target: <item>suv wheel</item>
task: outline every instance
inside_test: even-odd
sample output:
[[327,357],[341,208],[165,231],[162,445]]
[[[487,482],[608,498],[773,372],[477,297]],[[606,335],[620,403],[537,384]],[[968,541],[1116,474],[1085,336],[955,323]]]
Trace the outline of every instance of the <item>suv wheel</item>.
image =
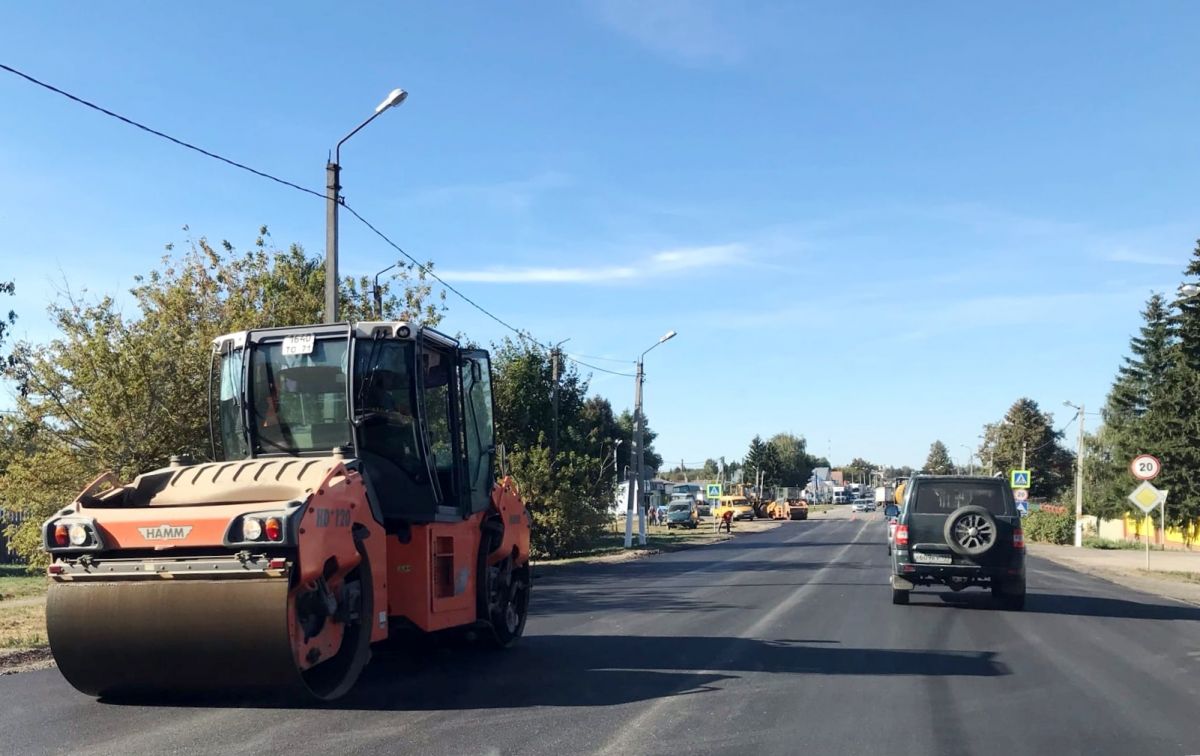
[[964,556],[977,557],[989,551],[996,545],[998,538],[997,524],[992,514],[985,508],[978,506],[964,506],[953,512],[947,517],[944,527],[945,540],[952,550]]
[[896,605],[906,605],[909,603],[910,591],[906,590],[901,590],[893,588],[892,591],[892,603]]

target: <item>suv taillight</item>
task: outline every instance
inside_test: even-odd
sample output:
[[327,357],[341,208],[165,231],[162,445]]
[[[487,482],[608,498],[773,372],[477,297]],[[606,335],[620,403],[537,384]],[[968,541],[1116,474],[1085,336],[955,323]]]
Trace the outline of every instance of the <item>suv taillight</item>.
[[907,525],[897,525],[894,533],[893,540],[896,547],[908,546],[909,537]]
[[1013,530],[1013,548],[1023,550],[1025,546],[1023,531],[1020,527]]

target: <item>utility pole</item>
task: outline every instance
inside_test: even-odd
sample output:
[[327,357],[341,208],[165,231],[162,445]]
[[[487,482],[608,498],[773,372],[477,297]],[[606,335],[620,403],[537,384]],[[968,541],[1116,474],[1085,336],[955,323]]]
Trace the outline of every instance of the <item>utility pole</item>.
[[646,508],[648,504],[648,493],[645,489],[644,448],[644,423],[642,399],[644,377],[643,362],[640,357],[637,364],[635,383],[635,435],[634,440],[636,456],[636,468],[638,491],[639,545],[646,545]]
[[[634,463],[634,473],[636,477],[639,526],[639,543],[644,546],[646,542],[646,507],[648,503],[647,492],[643,490],[645,477],[643,440],[644,428],[644,415],[642,407],[642,388],[644,380],[643,360],[648,352],[677,335],[672,329],[638,357],[635,381],[634,435],[632,452]],[[634,498],[631,492],[628,501],[626,524],[625,548],[632,548],[632,519]]]
[[1026,455],[1027,443],[1023,441],[1022,448],[1022,457],[1021,468],[1022,470],[1026,469]]
[[552,377],[552,410],[553,414],[551,456],[551,468],[556,467],[559,442],[559,396],[560,392],[559,379],[559,370],[561,354],[561,346],[571,339],[567,338],[558,343],[551,349]]
[[338,314],[338,211],[340,187],[340,164],[336,161],[327,159],[326,250],[324,319],[326,323],[337,322]]
[[1079,416],[1079,436],[1075,440],[1075,548],[1080,548],[1084,543],[1084,403],[1077,407],[1069,402],[1062,402],[1068,407],[1074,407]]
[[551,350],[552,372],[552,399],[553,415],[551,457],[551,466],[553,467],[557,459],[559,436],[559,351],[557,347]]

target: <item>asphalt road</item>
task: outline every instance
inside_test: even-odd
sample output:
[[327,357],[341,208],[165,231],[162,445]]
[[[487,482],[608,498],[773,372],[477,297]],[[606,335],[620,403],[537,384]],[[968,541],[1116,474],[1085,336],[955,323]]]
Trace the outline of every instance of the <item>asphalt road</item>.
[[207,754],[331,753],[504,754],[646,753],[815,754],[1200,754],[1200,609],[1128,590],[1041,560],[1031,559],[1026,612],[1000,611],[984,591],[925,590],[907,607],[890,605],[883,525],[874,519],[789,522],[770,532],[636,562],[547,571],[534,582],[535,611],[521,645],[504,653],[425,643],[376,658],[351,696],[331,706],[290,708],[256,701],[154,701],[135,705],[98,702],[73,691],[53,669],[0,678],[0,753]]

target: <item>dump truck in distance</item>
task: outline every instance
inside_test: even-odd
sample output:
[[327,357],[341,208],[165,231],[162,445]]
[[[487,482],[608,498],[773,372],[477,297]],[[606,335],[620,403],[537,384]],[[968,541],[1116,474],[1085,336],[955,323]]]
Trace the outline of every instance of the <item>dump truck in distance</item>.
[[327,701],[347,693],[370,658],[370,646],[401,629],[435,631],[468,627],[492,646],[509,647],[523,634],[530,595],[530,519],[512,479],[496,481],[490,357],[430,328],[383,321],[261,329],[222,336],[214,341],[209,408],[213,461],[191,465],[177,459],[126,484],[104,474],[43,525],[43,542],[51,557],[46,632],[61,674],[80,691],[98,696],[244,688],[293,691]]

